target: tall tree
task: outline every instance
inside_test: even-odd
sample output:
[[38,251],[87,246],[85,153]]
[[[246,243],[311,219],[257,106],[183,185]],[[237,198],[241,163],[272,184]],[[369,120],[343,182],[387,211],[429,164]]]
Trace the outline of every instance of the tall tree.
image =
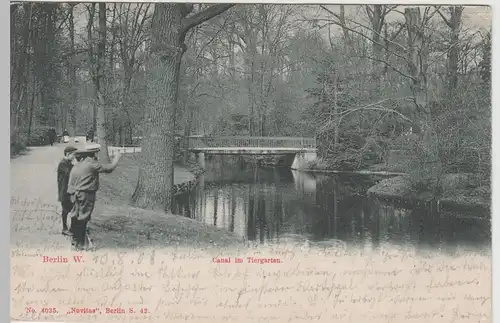
[[106,63],[105,57],[106,51],[106,2],[99,2],[99,20],[97,57],[96,64],[96,74],[94,78],[94,82],[96,97],[96,103],[98,107],[97,112],[96,123],[97,129],[96,129],[98,141],[101,146],[99,154],[100,160],[109,161],[108,149],[107,149],[106,126],[106,94],[107,86],[105,77],[107,72],[105,71]]
[[486,86],[491,86],[491,31],[489,31],[484,38],[481,45],[482,49],[482,54],[481,61],[479,65],[480,71],[480,75],[481,79]]
[[69,71],[70,85],[71,97],[69,111],[69,117],[70,131],[76,136],[76,116],[77,94],[77,85],[76,70],[77,56],[75,42],[75,25],[74,10],[75,4],[69,3],[69,25],[70,47],[70,53],[71,57],[69,65]]
[[171,210],[171,203],[174,171],[173,166],[175,131],[175,124],[181,59],[186,47],[184,43],[187,32],[192,28],[222,13],[230,8],[233,4],[219,4],[210,6],[204,10],[191,15],[193,4],[167,3],[155,4],[151,29],[152,35],[150,46],[150,56],[146,66],[148,82],[144,121],[144,129],[138,181],[137,186],[132,198],[134,204],[143,208]]
[[384,66],[382,54],[383,54],[383,47],[384,48],[382,44],[385,37],[382,34],[386,16],[397,6],[386,5],[382,5],[366,5],[365,9],[371,24],[372,42],[372,52],[373,58],[372,62],[373,70],[373,77],[377,85],[380,81],[380,77]]
[[459,37],[461,31],[463,6],[451,6],[447,8],[450,17],[447,17],[438,9],[439,14],[449,29],[450,37],[450,41],[448,46],[447,59],[447,93],[449,98],[452,98],[457,87],[458,81],[459,65],[460,41]]
[[[97,76],[95,69],[95,61],[93,31],[93,27],[96,9],[96,3],[91,3],[87,8],[88,13],[87,28],[88,55],[89,65],[89,69],[93,84],[95,88],[95,80]],[[92,129],[95,134],[97,127],[97,105],[95,102],[95,95],[92,101],[92,111],[93,109],[92,118]]]
[[118,35],[119,53],[123,69],[122,92],[120,103],[119,128],[119,137],[120,142],[124,142],[125,137],[124,132],[126,126],[128,129],[128,141],[131,141],[133,123],[131,119],[131,93],[132,80],[138,66],[137,55],[139,47],[144,44],[148,37],[147,24],[151,18],[149,13],[151,4],[142,3],[138,4],[128,3],[120,3],[118,15]]

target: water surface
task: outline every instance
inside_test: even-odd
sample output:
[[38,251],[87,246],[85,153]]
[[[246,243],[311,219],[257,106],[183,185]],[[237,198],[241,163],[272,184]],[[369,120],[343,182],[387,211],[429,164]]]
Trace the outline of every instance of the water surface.
[[485,211],[477,210],[467,214],[443,210],[439,213],[432,213],[427,210],[391,205],[365,196],[365,192],[378,179],[365,175],[342,174],[338,175],[313,175],[284,168],[276,168],[246,164],[237,158],[217,156],[206,162],[207,171],[200,179],[200,183],[193,191],[179,195],[174,199],[174,212],[220,228],[224,228],[255,244],[270,244],[288,241],[300,243],[324,243],[336,239],[345,241],[349,245],[370,249],[385,247],[396,247],[439,250],[450,252],[460,249],[489,249],[491,244],[491,232],[490,217]]

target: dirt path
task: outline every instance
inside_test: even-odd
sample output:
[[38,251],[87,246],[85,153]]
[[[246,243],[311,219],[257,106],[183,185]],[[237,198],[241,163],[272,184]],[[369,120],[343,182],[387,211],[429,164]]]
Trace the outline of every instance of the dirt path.
[[56,171],[59,160],[63,154],[64,147],[60,145],[45,147],[33,147],[25,155],[21,155],[11,159],[10,167],[11,205],[11,245],[35,246],[51,244],[69,248],[69,239],[61,235],[62,225],[60,218],[60,208],[57,202],[57,194]]
[[[64,144],[59,144],[52,147],[35,147],[25,154],[11,159],[10,171],[11,175],[11,246],[15,247],[30,248],[70,249],[69,239],[61,234],[62,226],[60,215],[60,208],[57,198],[56,172],[58,163],[63,154]],[[226,231],[208,227],[194,220],[174,215],[170,215],[133,208],[123,204],[115,205],[103,205],[98,202],[90,226],[92,237],[98,248],[137,248],[155,245],[187,245],[198,246],[204,243],[225,245],[239,242],[238,238]],[[191,179],[193,175],[189,171],[176,167],[176,183]]]

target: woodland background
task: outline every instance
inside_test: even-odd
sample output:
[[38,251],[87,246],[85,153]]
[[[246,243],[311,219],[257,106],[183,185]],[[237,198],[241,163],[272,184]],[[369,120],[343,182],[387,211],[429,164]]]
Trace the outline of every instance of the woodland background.
[[[46,144],[45,131],[52,126],[60,133],[66,128],[73,135],[83,135],[92,127],[103,145],[141,145],[136,137],[147,137],[149,110],[167,111],[169,141],[176,135],[229,135],[317,137],[320,159],[310,167],[325,169],[364,169],[387,163],[391,151],[401,151],[401,161],[391,169],[411,173],[415,186],[434,186],[443,173],[474,173],[488,192],[491,162],[491,13],[488,7],[439,6],[409,7],[386,5],[237,5],[217,10],[207,4],[91,3],[11,3],[11,121],[11,154],[20,152],[25,146]],[[161,73],[171,75],[167,67],[157,74],[151,62],[161,31],[167,32],[178,16],[191,24],[179,42],[183,51],[179,59],[178,77],[166,78],[160,83]],[[164,92],[173,91],[166,108],[161,108]],[[155,160],[150,148],[144,152],[144,160]]]

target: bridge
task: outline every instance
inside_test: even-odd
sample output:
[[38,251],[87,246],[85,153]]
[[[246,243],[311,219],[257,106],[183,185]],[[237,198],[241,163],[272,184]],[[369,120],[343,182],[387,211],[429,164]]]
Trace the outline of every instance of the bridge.
[[303,169],[309,161],[315,160],[317,151],[315,138],[295,137],[264,137],[242,136],[212,137],[194,136],[184,138],[183,148],[196,154],[201,167],[205,166],[205,154],[222,155],[285,155],[290,157],[292,169]]
[[[306,167],[308,162],[315,160],[317,156],[316,138],[294,137],[263,137],[241,136],[212,137],[208,136],[196,136],[182,137],[178,136],[176,140],[180,140],[181,149],[189,151],[197,155],[198,161],[201,167],[205,168],[205,155],[276,155],[285,156],[285,162],[293,169],[302,169]],[[118,151],[122,153],[137,153],[141,152],[141,147],[110,147],[108,149],[110,155],[113,155]]]

